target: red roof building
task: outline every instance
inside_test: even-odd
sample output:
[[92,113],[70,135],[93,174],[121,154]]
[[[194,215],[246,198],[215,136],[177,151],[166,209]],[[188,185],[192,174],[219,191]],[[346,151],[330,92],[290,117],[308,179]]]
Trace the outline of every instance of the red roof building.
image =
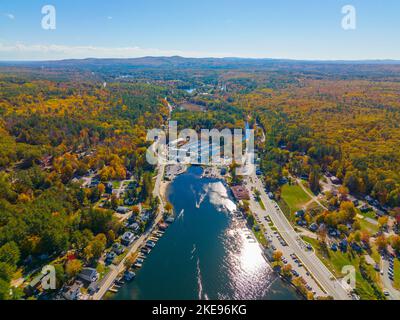
[[250,196],[248,191],[244,186],[241,185],[230,187],[235,197],[238,201],[243,200],[250,200]]

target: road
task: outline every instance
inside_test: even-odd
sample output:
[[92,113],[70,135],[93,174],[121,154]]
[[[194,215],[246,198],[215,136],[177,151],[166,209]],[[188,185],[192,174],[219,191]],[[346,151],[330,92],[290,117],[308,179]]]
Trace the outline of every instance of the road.
[[272,221],[294,254],[298,257],[305,267],[313,276],[322,288],[332,297],[337,300],[347,300],[351,299],[349,294],[341,284],[328,269],[312,251],[307,251],[306,246],[300,237],[295,231],[290,223],[286,218],[284,214],[276,203],[268,197],[261,182],[254,172],[248,179],[248,186],[250,190],[258,189],[261,195],[260,196]]
[[268,213],[260,207],[259,203],[252,196],[250,203],[250,209],[255,215],[258,223],[263,225],[266,231],[264,234],[268,242],[273,245],[275,249],[279,251],[283,254],[282,258],[285,258],[287,263],[291,265],[293,270],[297,271],[298,273],[306,282],[312,289],[316,297],[326,297],[327,295],[318,285],[314,278],[311,275],[304,267],[300,267],[294,260],[290,255],[294,252],[289,246],[285,246],[279,241],[278,236],[274,231],[265,218],[268,216]]
[[383,271],[383,275],[381,275],[381,279],[384,287],[383,291],[387,291],[390,295],[390,299],[395,300],[400,300],[400,291],[397,290],[393,287],[392,282],[389,278],[388,272],[389,270],[389,262],[386,258],[385,260],[381,258],[381,270]]

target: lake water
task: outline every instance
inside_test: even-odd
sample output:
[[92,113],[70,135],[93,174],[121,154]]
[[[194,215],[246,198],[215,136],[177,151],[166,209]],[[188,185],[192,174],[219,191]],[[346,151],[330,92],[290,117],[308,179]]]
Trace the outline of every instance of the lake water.
[[232,217],[229,212],[235,208],[235,204],[231,200],[224,185],[221,181],[213,179],[201,179],[201,167],[191,167],[186,173],[178,177],[170,186],[168,192],[168,198],[174,206],[177,216],[176,220],[169,228],[145,261],[142,269],[138,270],[136,278],[130,283],[123,286],[113,299],[119,300],[141,299],[145,300],[162,299],[299,299],[296,293],[272,272],[271,268],[264,258],[260,246],[254,239],[249,237],[250,233],[241,220]]

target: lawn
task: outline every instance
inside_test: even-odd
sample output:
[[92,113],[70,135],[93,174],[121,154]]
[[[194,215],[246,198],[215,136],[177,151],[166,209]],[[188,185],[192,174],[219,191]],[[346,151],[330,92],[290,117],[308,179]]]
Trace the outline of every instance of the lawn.
[[253,226],[253,230],[252,230],[255,236],[260,244],[265,247],[267,246],[267,241],[264,235],[264,229],[262,226],[259,231],[256,231],[254,227]]
[[290,212],[290,220],[293,221],[294,219],[294,213],[299,210],[303,209],[304,205],[312,199],[304,192],[304,190],[298,185],[289,185],[287,184],[282,187],[282,191],[281,196],[285,203],[286,203],[287,207]]
[[371,210],[370,210],[366,212],[361,212],[361,216],[362,215],[369,218],[374,219],[376,219],[376,215],[375,211]]
[[105,265],[101,263],[98,263],[96,269],[97,273],[98,271],[99,276],[99,280],[103,279],[104,276],[109,272],[110,268],[110,267]]
[[374,234],[378,232],[379,230],[379,226],[373,224],[369,222],[364,219],[358,219],[360,223],[361,229],[362,230],[366,230]]
[[262,209],[263,210],[264,210],[265,212],[266,208],[262,200],[260,199],[258,202],[260,206]]
[[[349,265],[354,266],[356,271],[356,289],[362,300],[363,299],[372,300],[376,300],[377,296],[373,287],[370,285],[369,280],[363,278],[360,271],[360,257],[356,254],[350,251],[343,253],[339,251],[335,252],[329,249],[328,248],[328,252],[323,251],[318,241],[314,239],[307,237],[302,237],[305,241],[310,243],[314,248],[317,255],[320,259],[337,278],[341,278],[344,276],[341,272],[343,267]],[[379,274],[374,270],[372,266],[368,266],[367,269],[369,274],[379,283]]]
[[119,181],[112,181],[113,189],[118,189],[120,187],[120,183],[122,182]]

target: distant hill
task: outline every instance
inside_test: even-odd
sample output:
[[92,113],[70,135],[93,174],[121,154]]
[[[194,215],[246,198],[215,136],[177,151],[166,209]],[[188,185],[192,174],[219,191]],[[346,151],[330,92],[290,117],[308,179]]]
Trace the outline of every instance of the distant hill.
[[313,65],[348,64],[383,65],[400,64],[400,61],[394,60],[371,60],[349,61],[320,61],[276,59],[261,59],[239,58],[232,57],[224,58],[186,58],[178,56],[166,57],[152,57],[148,57],[121,59],[116,58],[108,59],[89,58],[85,59],[75,59],[51,61],[32,61],[20,62],[6,61],[0,62],[0,65],[12,66],[47,67],[58,67],[62,68],[71,67],[80,67],[97,68],[113,66],[122,66],[136,68],[184,68],[182,69],[191,68],[259,68],[275,66],[294,65]]

